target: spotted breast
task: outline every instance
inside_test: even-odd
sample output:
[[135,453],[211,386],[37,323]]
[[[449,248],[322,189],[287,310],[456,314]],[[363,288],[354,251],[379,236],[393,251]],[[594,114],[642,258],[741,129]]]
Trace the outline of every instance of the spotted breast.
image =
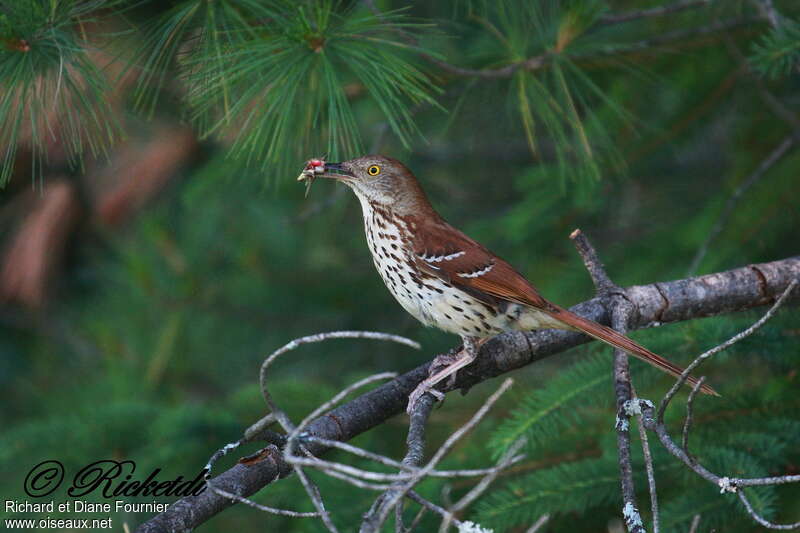
[[[376,268],[386,286],[403,308],[422,323],[459,335],[483,337],[518,328],[520,319],[526,319],[525,307],[514,303],[483,301],[458,288],[433,272],[444,263],[453,261],[464,255],[464,251],[458,250],[439,253],[414,249],[416,222],[411,218],[398,216],[385,206],[367,200],[362,207],[367,242]],[[476,278],[491,270],[494,263],[489,263],[460,274],[466,278]]]

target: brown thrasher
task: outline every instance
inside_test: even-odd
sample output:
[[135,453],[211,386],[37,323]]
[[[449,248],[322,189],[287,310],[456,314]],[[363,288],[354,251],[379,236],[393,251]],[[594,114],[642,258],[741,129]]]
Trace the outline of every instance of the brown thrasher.
[[[463,348],[455,357],[439,356],[432,366],[430,375],[409,395],[409,413],[422,394],[429,392],[441,397],[432,387],[474,361],[482,342],[488,337],[509,330],[524,331],[549,328],[579,331],[622,350],[674,376],[679,376],[683,369],[610,328],[572,313],[544,299],[534,286],[505,261],[448,223],[434,210],[414,175],[399,161],[379,155],[371,155],[339,163],[329,163],[317,158],[309,161],[299,179],[332,178],[345,184],[352,189],[361,203],[367,240],[376,267],[386,286],[403,308],[422,323],[459,335],[463,341]],[[717,394],[710,386],[703,385],[700,390],[707,394]],[[688,378],[689,383],[696,383],[695,378]]]

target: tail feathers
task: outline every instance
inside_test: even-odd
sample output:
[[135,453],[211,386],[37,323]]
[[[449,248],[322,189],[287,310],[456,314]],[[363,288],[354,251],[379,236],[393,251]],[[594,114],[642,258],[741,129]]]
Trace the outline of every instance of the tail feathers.
[[[680,376],[685,369],[648,350],[627,337],[610,328],[597,323],[591,320],[581,317],[562,308],[554,306],[555,310],[548,310],[549,314],[560,321],[599,340],[618,348],[659,369],[676,377]],[[700,391],[706,394],[720,396],[712,387],[705,384],[701,386]],[[696,385],[697,380],[690,376],[686,381],[692,385]]]

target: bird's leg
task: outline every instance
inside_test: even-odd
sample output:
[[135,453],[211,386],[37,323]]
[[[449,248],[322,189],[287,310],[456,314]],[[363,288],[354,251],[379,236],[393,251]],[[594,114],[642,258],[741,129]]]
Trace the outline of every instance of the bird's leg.
[[425,393],[429,392],[433,394],[439,399],[443,399],[443,394],[435,390],[435,386],[448,377],[454,382],[458,371],[473,362],[477,356],[482,339],[462,335],[463,347],[455,356],[450,353],[440,355],[435,358],[430,367],[429,376],[419,384],[409,396],[407,412],[411,413],[416,403]]

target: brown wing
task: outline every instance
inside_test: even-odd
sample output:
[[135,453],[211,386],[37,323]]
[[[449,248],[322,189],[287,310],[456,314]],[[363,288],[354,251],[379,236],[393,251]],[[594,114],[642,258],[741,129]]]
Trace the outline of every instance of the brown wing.
[[513,302],[545,309],[549,305],[531,284],[508,263],[492,253],[475,241],[443,221],[432,221],[419,225],[413,237],[415,254],[420,268],[429,273],[484,300],[491,299]]
[[[418,263],[421,269],[469,293],[478,299],[490,304],[501,302],[513,302],[534,307],[542,310],[563,324],[566,329],[576,329],[622,350],[674,376],[681,376],[683,368],[648,350],[630,339],[607,327],[574,314],[545,300],[531,284],[505,261],[491,253],[481,245],[443,221],[436,221],[422,225],[418,224],[414,236],[414,247]],[[710,386],[703,384],[700,390],[706,394],[719,395]],[[693,376],[686,379],[691,386],[698,382]]]

